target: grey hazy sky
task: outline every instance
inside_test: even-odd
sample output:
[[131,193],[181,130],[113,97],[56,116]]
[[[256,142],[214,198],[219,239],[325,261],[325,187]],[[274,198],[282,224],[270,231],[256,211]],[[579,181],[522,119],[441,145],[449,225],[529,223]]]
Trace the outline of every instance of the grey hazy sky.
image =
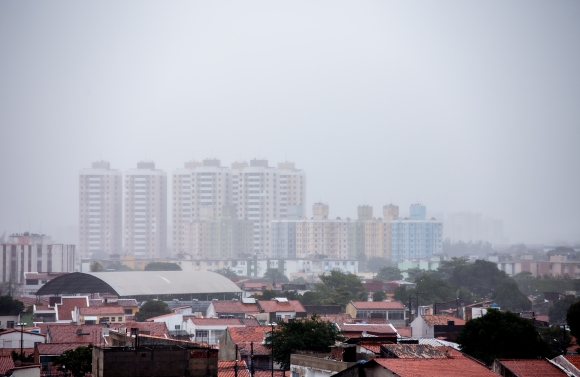
[[330,204],[331,216],[355,216],[358,203],[379,207],[392,201],[408,213],[408,205],[418,199],[434,214],[466,210],[503,218],[512,242],[580,241],[580,1],[373,1],[155,2],[141,1],[57,2],[1,1],[0,10],[0,231],[37,230],[54,233],[59,226],[77,225],[78,171],[101,158],[110,161],[115,169],[129,169],[142,159],[154,160],[158,167],[170,172],[187,160],[218,156],[225,163],[265,156],[271,161],[291,160],[308,173],[307,207],[319,199]]

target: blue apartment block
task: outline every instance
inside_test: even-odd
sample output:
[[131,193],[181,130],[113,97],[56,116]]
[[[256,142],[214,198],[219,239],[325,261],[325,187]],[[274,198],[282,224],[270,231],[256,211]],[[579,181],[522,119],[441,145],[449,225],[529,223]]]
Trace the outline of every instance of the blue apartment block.
[[391,259],[396,262],[408,259],[428,258],[442,253],[442,239],[443,227],[441,221],[429,220],[398,220],[396,221],[391,221]]

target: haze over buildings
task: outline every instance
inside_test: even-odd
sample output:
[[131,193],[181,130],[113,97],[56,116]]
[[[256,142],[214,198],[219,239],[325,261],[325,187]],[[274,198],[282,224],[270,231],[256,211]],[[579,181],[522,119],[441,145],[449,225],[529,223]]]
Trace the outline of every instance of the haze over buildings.
[[[403,2],[229,3],[178,2],[166,3],[54,3],[0,2],[0,133],[3,143],[0,153],[0,233],[31,232],[68,236],[77,232],[57,232],[78,223],[80,213],[93,200],[79,201],[78,172],[92,161],[106,160],[121,173],[134,168],[137,161],[155,161],[155,167],[170,174],[185,161],[214,157],[229,162],[259,157],[273,162],[290,160],[308,174],[304,210],[308,219],[313,202],[330,203],[329,218],[356,218],[358,206],[365,203],[378,208],[386,203],[400,203],[405,218],[408,203],[427,203],[429,214],[469,212],[502,220],[510,242],[580,242],[580,177],[577,173],[580,159],[580,87],[579,2],[511,1],[498,3],[448,1],[417,4]],[[122,237],[106,230],[106,219],[99,229],[79,228],[103,248]],[[173,202],[168,207],[168,229],[173,222]],[[250,199],[238,207],[249,215]],[[79,251],[87,249],[88,238],[79,241]],[[167,182],[167,193],[174,191],[173,176]],[[267,212],[273,217],[274,203],[271,197]]]

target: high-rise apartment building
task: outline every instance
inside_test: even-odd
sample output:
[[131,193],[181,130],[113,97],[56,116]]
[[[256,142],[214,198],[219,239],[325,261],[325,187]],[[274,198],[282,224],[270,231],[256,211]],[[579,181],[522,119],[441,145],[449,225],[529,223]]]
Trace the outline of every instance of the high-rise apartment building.
[[139,162],[136,169],[125,171],[125,242],[124,246],[125,254],[133,255],[144,258],[157,258],[166,256],[167,244],[167,177],[165,172],[155,169],[155,162]]
[[323,255],[329,258],[342,259],[355,259],[364,255],[367,259],[375,257],[384,258],[396,261],[415,258],[428,258],[442,252],[442,221],[426,220],[419,210],[415,220],[403,219],[399,217],[399,208],[391,204],[383,207],[383,218],[373,218],[373,207],[366,205],[357,207],[358,216],[357,220],[336,218],[329,220],[328,205],[318,203],[313,206],[314,217],[310,219],[281,219],[272,221],[271,225],[272,233],[272,243],[271,256],[282,258],[312,258]]
[[110,169],[110,163],[103,161],[93,162],[91,168],[82,170],[79,174],[79,236],[78,251],[81,258],[88,258],[92,257],[101,258],[113,254],[121,253],[122,249],[122,176],[121,171]]
[[281,163],[276,167],[270,167],[267,160],[255,159],[249,162],[240,162],[232,163],[230,168],[220,166],[222,161],[215,159],[208,159],[201,162],[189,162],[182,168],[173,172],[173,247],[175,253],[195,254],[185,240],[192,238],[186,234],[190,221],[202,220],[202,214],[211,214],[216,221],[222,219],[223,206],[233,206],[238,220],[250,220],[253,225],[253,253],[265,256],[269,254],[271,246],[270,233],[270,224],[273,219],[287,218],[293,214],[300,213],[306,196],[304,172],[295,168],[294,163],[288,162]]
[[75,269],[75,245],[58,244],[51,241],[50,237],[44,235],[32,234],[25,232],[21,234],[14,234],[9,237],[7,243],[0,244],[0,282],[25,283],[25,272],[43,272],[47,273],[64,272],[73,272]]

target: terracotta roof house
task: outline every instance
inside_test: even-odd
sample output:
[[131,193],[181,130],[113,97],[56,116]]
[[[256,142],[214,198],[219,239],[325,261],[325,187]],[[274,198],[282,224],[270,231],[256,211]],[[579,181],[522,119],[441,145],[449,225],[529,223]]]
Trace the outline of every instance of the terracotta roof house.
[[259,311],[258,305],[254,301],[253,303],[247,303],[240,301],[212,301],[209,306],[207,310],[207,317],[224,317],[247,318],[249,313],[258,313]]
[[563,368],[575,376],[580,376],[580,355],[560,355],[550,361],[556,364]]
[[88,324],[111,323],[124,323],[126,320],[125,309],[120,306],[97,306],[99,307],[78,308],[77,306],[76,312],[77,324]]
[[352,318],[360,319],[375,318],[383,318],[389,322],[396,326],[405,326],[405,306],[399,301],[382,301],[378,302],[366,301],[350,301],[346,307],[346,313],[350,314]]
[[91,343],[40,343],[35,345],[34,352],[34,363],[42,366],[41,370],[47,370],[51,365],[55,358],[59,356],[64,352],[68,350],[73,350],[80,346],[87,346]]
[[376,377],[497,377],[497,375],[488,369],[482,364],[469,358],[463,357],[448,357],[444,358],[376,358],[365,363],[356,365],[334,376],[339,377],[352,375],[354,367],[359,369],[358,376],[363,377],[371,376]]
[[218,360],[218,368],[217,377],[250,377],[250,374],[246,365],[245,361],[227,360]]
[[394,327],[390,324],[373,324],[351,323],[337,323],[338,326],[347,338],[357,338],[371,336],[377,336],[391,338],[388,340],[396,342],[397,337],[397,333]]
[[420,344],[385,344],[381,346],[382,356],[388,358],[410,359],[425,358],[447,358],[446,352],[430,345]]
[[256,317],[261,324],[270,323],[300,317],[306,317],[306,311],[302,305],[298,300],[289,300],[286,298],[275,298],[270,300],[258,300],[258,306],[262,315],[256,316]]
[[[271,326],[250,326],[246,327],[228,327],[222,336],[219,341],[219,360],[243,360],[249,365],[249,359],[253,349],[254,359],[254,365],[256,369],[269,368],[270,362],[270,350],[265,347],[263,343],[266,336],[271,330]],[[238,355],[236,355],[236,344],[238,348]]]
[[76,308],[87,308],[89,305],[89,301],[87,296],[63,296],[60,303],[55,304],[55,309],[56,315],[55,322],[76,322],[77,320],[75,317],[76,312]]
[[227,328],[236,327],[245,327],[242,319],[236,318],[197,318],[189,315],[186,320],[184,317],[185,329],[191,336],[192,340],[199,342],[204,342],[211,345],[217,344],[219,340]]
[[519,377],[564,377],[569,375],[562,370],[562,369],[545,359],[495,359],[491,369],[496,373],[502,376]]
[[10,370],[15,367],[14,362],[11,356],[7,355],[9,356],[1,356],[0,359],[0,375],[4,375]]
[[457,334],[461,329],[465,325],[466,321],[462,319],[450,316],[442,315],[423,315],[416,318],[411,324],[411,337],[416,338],[445,338],[449,340],[454,341]]

